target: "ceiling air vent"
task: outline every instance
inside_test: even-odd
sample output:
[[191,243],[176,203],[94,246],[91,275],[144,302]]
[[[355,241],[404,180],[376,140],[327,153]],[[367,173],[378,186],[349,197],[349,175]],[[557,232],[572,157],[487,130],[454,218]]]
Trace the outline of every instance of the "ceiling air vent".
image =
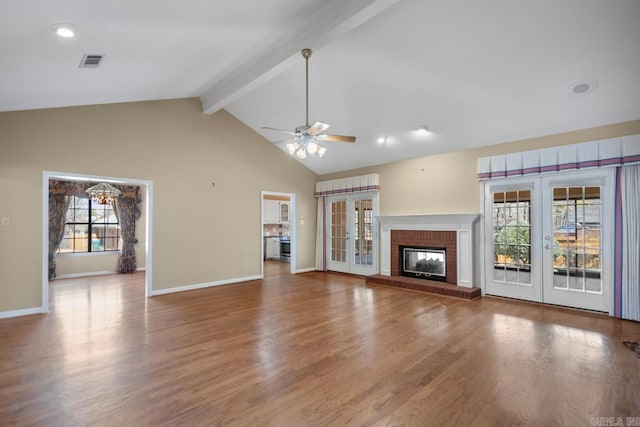
[[80,64],[80,68],[95,68],[99,67],[100,64],[104,56],[105,55],[89,54],[84,54]]

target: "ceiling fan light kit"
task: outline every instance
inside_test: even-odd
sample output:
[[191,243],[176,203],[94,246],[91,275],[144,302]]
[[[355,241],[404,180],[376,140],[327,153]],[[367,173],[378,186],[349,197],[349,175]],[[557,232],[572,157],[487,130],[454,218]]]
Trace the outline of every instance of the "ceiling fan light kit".
[[305,125],[297,126],[293,132],[286,130],[268,127],[261,127],[265,129],[285,133],[291,135],[289,138],[283,140],[271,142],[275,144],[285,142],[289,153],[301,159],[305,159],[308,155],[315,155],[321,158],[326,154],[327,148],[320,144],[319,141],[336,142],[346,142],[351,143],[355,142],[356,137],[352,136],[324,134],[323,132],[331,126],[322,122],[316,122],[310,126],[309,123],[309,89],[308,66],[308,60],[312,53],[311,49],[306,48],[301,51],[302,55],[305,59],[306,71],[306,118]]

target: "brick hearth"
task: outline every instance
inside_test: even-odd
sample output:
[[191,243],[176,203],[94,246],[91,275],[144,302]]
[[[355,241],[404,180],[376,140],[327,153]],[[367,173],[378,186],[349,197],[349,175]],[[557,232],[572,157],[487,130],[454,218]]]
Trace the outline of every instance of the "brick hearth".
[[458,286],[440,282],[401,276],[394,276],[373,275],[365,277],[367,285],[372,284],[391,286],[450,296],[468,299],[472,299],[480,296],[482,291],[478,288],[470,288]]

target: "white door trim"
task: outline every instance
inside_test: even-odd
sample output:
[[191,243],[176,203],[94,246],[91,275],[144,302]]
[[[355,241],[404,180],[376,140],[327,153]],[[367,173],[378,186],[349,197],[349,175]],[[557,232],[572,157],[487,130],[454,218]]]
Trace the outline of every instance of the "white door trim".
[[42,192],[42,276],[42,297],[41,308],[43,313],[49,313],[49,289],[48,268],[49,204],[49,180],[54,179],[60,179],[82,181],[100,181],[119,184],[145,186],[145,210],[146,214],[145,259],[145,297],[152,296],[152,285],[153,265],[152,260],[153,212],[153,181],[148,180],[92,175],[63,172],[47,171],[43,171]]
[[264,278],[264,214],[264,196],[270,196],[289,197],[289,219],[290,241],[291,258],[290,259],[290,270],[291,274],[296,274],[297,254],[297,232],[296,201],[296,197],[295,193],[291,193],[263,190],[262,189],[260,198],[261,216],[259,235],[260,237],[260,262],[261,268],[260,277]]

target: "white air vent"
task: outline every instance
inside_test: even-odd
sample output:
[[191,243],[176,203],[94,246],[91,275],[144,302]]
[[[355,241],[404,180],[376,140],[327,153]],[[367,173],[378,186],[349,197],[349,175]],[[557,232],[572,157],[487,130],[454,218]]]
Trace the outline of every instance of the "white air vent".
[[100,64],[104,56],[105,55],[93,54],[84,54],[79,67],[82,68],[95,68],[99,67]]

